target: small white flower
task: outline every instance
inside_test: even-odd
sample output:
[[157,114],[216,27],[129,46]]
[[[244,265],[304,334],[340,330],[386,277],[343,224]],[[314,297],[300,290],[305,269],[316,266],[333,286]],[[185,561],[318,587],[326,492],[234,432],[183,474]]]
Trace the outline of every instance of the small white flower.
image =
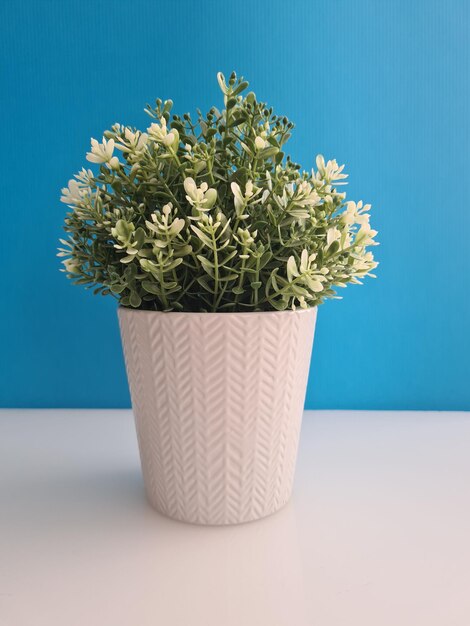
[[359,245],[363,247],[370,245],[377,245],[375,241],[374,242],[374,238],[377,234],[377,231],[372,229],[371,228],[369,223],[365,223],[367,224],[362,225],[360,229],[357,233],[355,240],[356,245]]
[[327,232],[327,245],[329,246],[335,241],[339,240],[341,237],[341,232],[339,229],[335,228],[329,228]]
[[168,133],[166,118],[162,117],[160,119],[160,124],[156,123],[152,123],[148,129],[148,133],[151,138],[158,142],[162,142]]
[[260,199],[253,201],[256,196],[261,192],[261,188],[256,188],[252,180],[248,180],[245,186],[245,193],[243,194],[238,183],[234,182],[231,183],[231,188],[234,198],[234,204],[237,216],[245,219],[248,215],[243,215],[244,210],[250,202],[257,203],[261,200]]
[[62,188],[62,192],[61,201],[69,205],[73,205],[81,201],[81,191],[78,183],[75,179],[71,179],[68,184],[68,187]]
[[316,163],[318,171],[316,175],[314,175],[316,180],[324,180],[328,182],[335,182],[338,184],[344,184],[346,183],[338,182],[347,178],[349,176],[347,174],[343,174],[344,165],[338,166],[337,160],[329,160],[325,165],[325,161],[323,155],[317,155],[316,159]]
[[175,129],[168,129],[166,120],[163,116],[160,119],[160,124],[156,123],[152,123],[148,129],[148,134],[150,138],[157,142],[169,147],[171,146],[174,147],[178,145],[179,141],[179,132]]
[[204,182],[198,187],[196,183],[192,177],[189,177],[184,180],[184,188],[186,192],[186,198],[191,205],[202,211],[207,211],[213,207],[217,199],[217,192],[215,189],[209,188],[207,183]]
[[89,180],[92,176],[92,172],[82,169],[82,171],[69,181],[67,187],[61,188],[62,195],[60,200],[66,204],[74,206],[75,205],[80,204],[80,202],[91,194],[91,189],[89,186]]
[[238,227],[237,233],[238,239],[240,243],[241,243],[243,247],[248,248],[253,244],[258,234],[256,230],[251,233],[248,228],[244,229]]
[[372,252],[367,252],[360,258],[354,259],[354,268],[358,273],[363,274],[369,272],[375,268],[378,264],[374,259]]
[[136,160],[141,156],[145,149],[148,139],[147,133],[142,133],[139,131],[133,132],[130,128],[126,127],[124,130],[125,141],[116,144],[116,148],[129,156],[125,157],[132,162]]
[[78,274],[79,272],[79,265],[77,261],[73,259],[68,258],[63,261],[62,262],[64,266],[64,271],[70,274]]
[[82,168],[75,176],[75,177],[79,182],[81,187],[89,187],[90,184],[94,176],[92,170],[88,169],[89,170],[85,170],[85,168]]
[[352,201],[348,201],[346,209],[341,217],[341,222],[346,225],[358,224],[362,226],[369,224],[370,216],[368,212],[371,208],[371,204],[367,204],[363,206],[363,202],[359,201],[357,204]]
[[[297,265],[294,256],[289,257],[287,264],[287,277],[289,282],[293,282],[297,278],[301,284],[306,286],[311,291],[317,293],[324,290],[323,280],[325,280],[324,276],[319,273],[315,266],[311,266],[316,258],[316,253],[308,254],[308,250],[304,249],[301,254],[301,258],[299,268]],[[299,295],[297,298],[300,301]]]
[[95,163],[107,163],[112,159],[115,143],[113,139],[106,140],[103,136],[102,144],[95,139],[91,138],[91,152],[88,152],[86,157],[88,161]]
[[320,197],[317,192],[308,181],[302,181],[297,187],[295,194],[295,205],[301,207],[316,206],[320,201]]

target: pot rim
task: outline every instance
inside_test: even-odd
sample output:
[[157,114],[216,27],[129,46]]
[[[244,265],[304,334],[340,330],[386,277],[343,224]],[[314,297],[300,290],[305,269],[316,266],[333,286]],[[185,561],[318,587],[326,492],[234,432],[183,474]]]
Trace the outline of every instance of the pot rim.
[[316,312],[319,306],[309,307],[305,309],[300,308],[278,311],[279,310],[261,311],[235,311],[225,312],[221,311],[215,312],[189,311],[157,311],[128,307],[122,305],[118,305],[118,313],[128,314],[145,314],[170,316],[194,316],[198,315],[207,316],[219,316],[228,317],[236,315],[250,316],[269,315],[285,315],[306,314]]

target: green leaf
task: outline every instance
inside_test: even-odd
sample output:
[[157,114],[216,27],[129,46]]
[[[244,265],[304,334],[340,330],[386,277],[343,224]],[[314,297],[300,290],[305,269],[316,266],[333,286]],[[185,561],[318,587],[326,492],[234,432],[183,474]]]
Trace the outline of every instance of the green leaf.
[[146,235],[145,231],[142,227],[138,227],[135,232],[134,235],[134,241],[133,245],[140,249],[144,243]]
[[328,248],[328,254],[331,255],[332,255],[339,251],[340,247],[340,245],[339,241],[336,240],[335,242],[334,240]]
[[246,89],[249,85],[250,84],[246,81],[243,81],[238,84],[238,85],[232,92],[233,95],[237,95]]
[[221,91],[225,94],[227,94],[228,90],[227,86],[225,82],[225,78],[221,71],[217,73],[217,78]]
[[207,247],[212,248],[213,244],[213,243],[210,238],[197,227],[193,225],[191,225],[191,229],[196,235],[198,239],[204,243]]
[[228,128],[233,128],[238,126],[246,122],[248,115],[247,117],[246,113],[242,113],[237,115],[232,119],[228,125]]
[[238,279],[239,275],[235,273],[231,273],[225,276],[219,277],[218,281],[222,283],[225,282],[229,282]]
[[109,288],[112,293],[116,294],[120,294],[125,290],[126,286],[125,285],[115,284],[111,284]]
[[208,293],[215,294],[214,290],[206,276],[202,276],[197,278],[197,283],[203,287],[205,291],[210,292]]
[[137,308],[139,307],[142,301],[141,298],[137,292],[134,291],[130,293],[129,299],[129,303],[130,303],[132,307]]
[[273,307],[275,309],[279,311],[281,311],[287,309],[288,305],[288,300],[286,299],[275,299],[270,301],[270,303]]
[[197,255],[197,257],[206,273],[214,279],[214,275],[215,267],[213,263],[201,255]]
[[144,290],[149,293],[152,294],[160,296],[162,292],[160,287],[157,284],[147,280],[142,280],[141,284]]
[[264,159],[267,159],[275,155],[279,152],[279,148],[273,146],[273,147],[264,148],[264,149],[260,151],[259,156]]
[[280,288],[278,284],[277,279],[278,268],[276,268],[276,269],[272,271],[269,279],[272,285],[275,292],[281,291],[280,290]]
[[268,251],[264,253],[263,253],[261,257],[260,256],[259,266],[259,270],[263,269],[272,258],[272,252]]

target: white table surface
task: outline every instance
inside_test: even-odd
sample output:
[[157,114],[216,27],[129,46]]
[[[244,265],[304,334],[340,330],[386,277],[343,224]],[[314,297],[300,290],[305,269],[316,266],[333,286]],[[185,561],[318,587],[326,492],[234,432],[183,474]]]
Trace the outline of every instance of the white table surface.
[[470,413],[310,412],[305,413],[293,501],[282,511],[267,519],[236,527],[198,527],[175,522],[158,515],[145,501],[131,411],[0,411],[0,626],[470,626]]

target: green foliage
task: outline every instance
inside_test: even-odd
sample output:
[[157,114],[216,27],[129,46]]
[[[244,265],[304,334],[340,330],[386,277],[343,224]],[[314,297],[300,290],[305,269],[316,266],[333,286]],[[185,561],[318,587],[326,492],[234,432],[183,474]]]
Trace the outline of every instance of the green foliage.
[[61,241],[64,270],[74,283],[96,288],[94,293],[113,294],[123,306],[166,311],[252,311],[314,306],[335,295],[334,288],[357,282],[377,265],[368,247],[376,244],[369,223],[369,205],[345,201],[346,194],[337,190],[347,176],[334,160],[326,163],[321,155],[316,158],[316,171],[304,172],[283,153],[294,125],[257,100],[252,92],[242,95],[249,84],[232,74],[227,82],[219,72],[218,79],[226,107],[221,111],[213,107],[204,117],[199,110],[195,122],[189,114],[170,116],[173,102],[157,100],[156,105],[145,110],[155,120],[145,132],[116,124],[104,134],[101,144],[94,139],[86,159],[98,165],[98,173],[82,169],[63,191],[62,200],[71,207],[64,223],[68,238]]

